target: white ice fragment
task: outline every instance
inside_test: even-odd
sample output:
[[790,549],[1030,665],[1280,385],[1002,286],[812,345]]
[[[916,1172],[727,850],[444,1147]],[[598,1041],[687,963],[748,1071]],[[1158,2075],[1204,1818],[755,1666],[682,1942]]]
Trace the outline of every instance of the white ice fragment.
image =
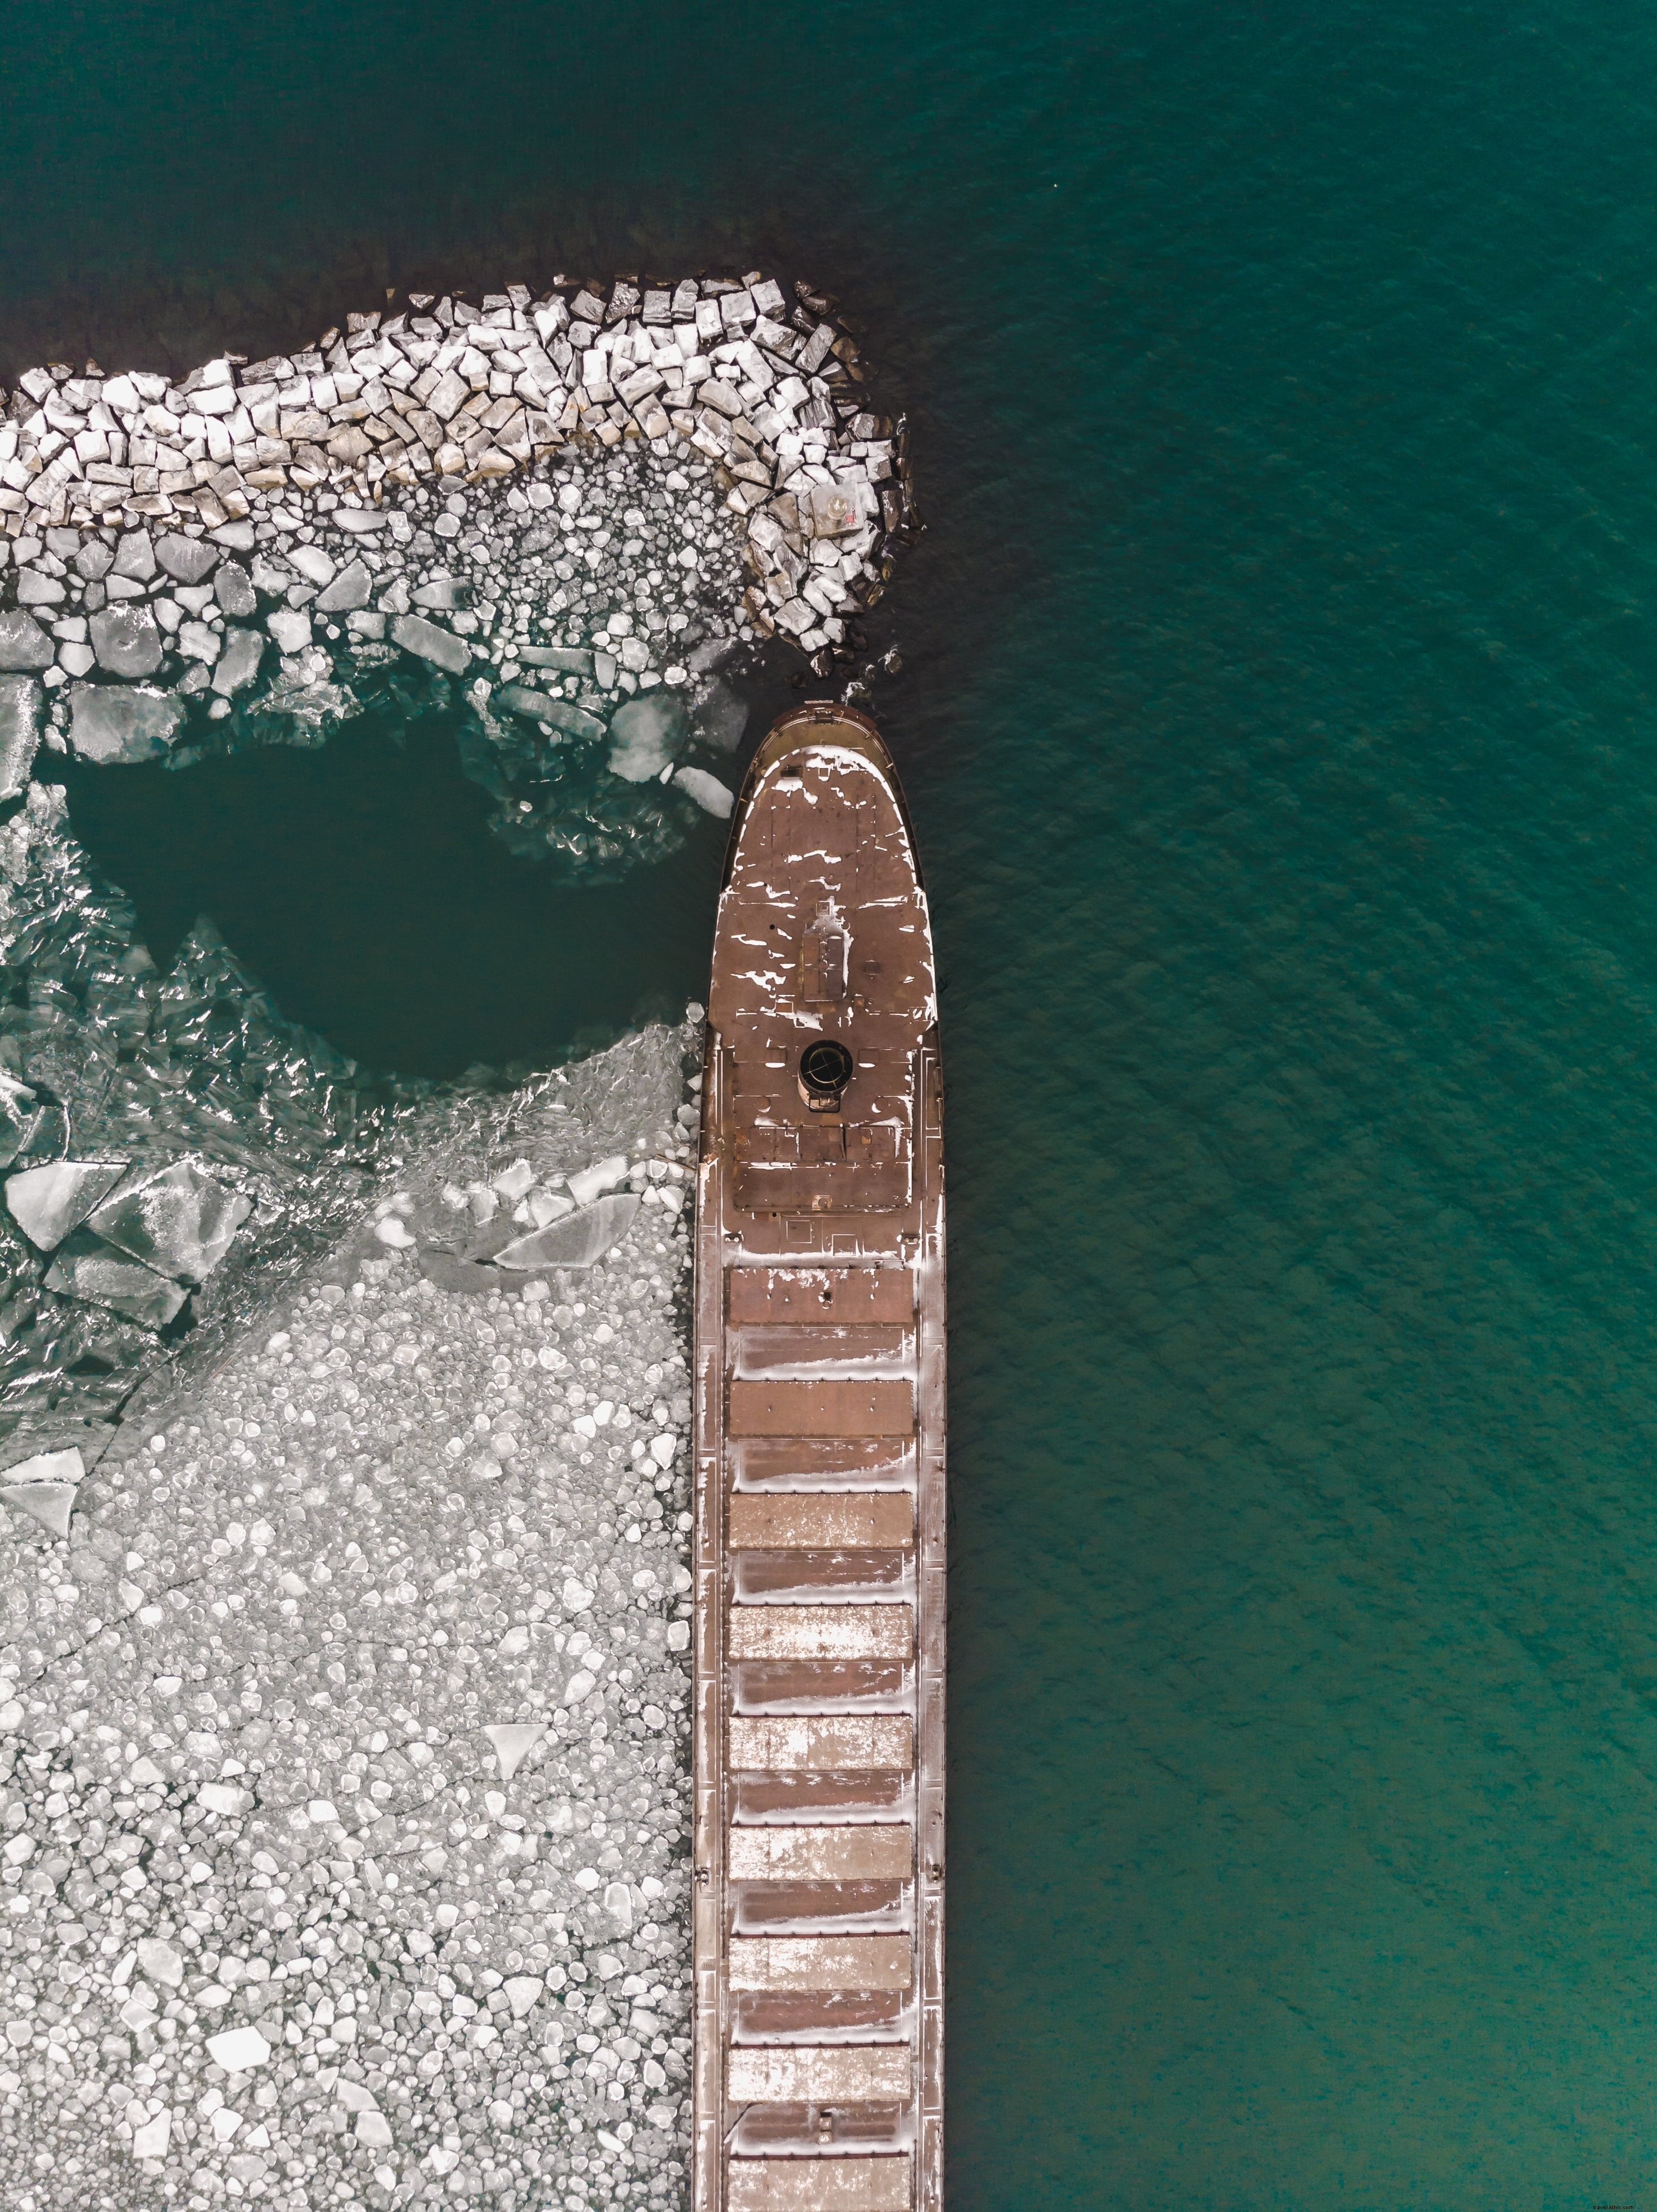
[[564,1693],[564,1701],[565,1705],[572,1706],[579,1703],[592,1691],[595,1685],[595,1678],[590,1672],[582,1669],[577,1671],[571,1678]]
[[502,1781],[510,1781],[527,1753],[546,1735],[545,1723],[530,1724],[490,1725],[484,1729],[494,1747],[498,1769]]
[[562,1595],[565,1609],[573,1613],[587,1610],[593,1602],[594,1589],[582,1583],[573,1577],[566,1578],[563,1587]]
[[545,1982],[539,1976],[517,1976],[508,1978],[503,1984],[503,1990],[508,1999],[515,2019],[522,2019],[540,1999],[545,1992]]
[[688,1648],[690,1635],[690,1623],[681,1620],[676,1620],[669,1623],[667,1632],[667,1644],[669,1650],[674,1651],[682,1651]]
[[323,1826],[338,1822],[338,1817],[335,1805],[330,1801],[320,1798],[309,1802],[306,1808],[308,1816],[314,1825]]
[[383,2148],[391,2147],[393,2141],[393,2132],[389,2123],[378,2109],[364,2109],[357,2114],[355,2131],[357,2142],[371,2148]]
[[734,811],[734,794],[716,777],[707,771],[693,766],[684,766],[673,772],[673,782],[704,810],[718,819],[728,819]]
[[243,2116],[228,2106],[222,2106],[210,2115],[210,2126],[215,2142],[221,2146],[228,2142],[245,2123]]
[[626,1884],[613,1881],[606,1887],[603,1901],[606,1909],[622,1932],[631,1932],[634,1922],[631,1898]]
[[207,2048],[214,2061],[230,2073],[244,2072],[267,2063],[271,2055],[271,2045],[257,2028],[247,2027],[228,2031],[217,2036],[208,2039]]
[[137,1966],[149,1980],[175,1989],[182,1981],[185,1971],[183,1956],[170,1943],[160,1939],[143,1939],[137,1944]]
[[396,1214],[388,1214],[375,1224],[375,1234],[380,1242],[394,1249],[407,1249],[415,1246],[417,1239],[405,1223]]
[[13,1510],[26,1515],[59,1537],[66,1536],[78,1486],[84,1477],[84,1465],[78,1448],[58,1452],[39,1454],[5,1471],[7,1479],[0,1487],[0,1501]]
[[334,2094],[337,2101],[353,2114],[376,2109],[376,2102],[374,2094],[365,2085],[343,2076],[336,2085]]
[[498,1648],[503,1656],[518,1656],[529,1649],[531,1640],[528,1629],[521,1625],[509,1629],[502,1638]]
[[129,1770],[128,1779],[134,1787],[150,1787],[164,1784],[166,1777],[154,1761],[147,1757],[141,1757],[133,1762]]
[[524,1197],[535,1182],[533,1170],[527,1160],[520,1158],[503,1172],[493,1178],[493,1187],[501,1196],[509,1201],[515,1201]]
[[332,558],[323,548],[312,544],[296,544],[288,548],[286,556],[290,565],[308,581],[320,586],[326,586],[334,578],[337,565]]
[[577,1887],[589,1893],[597,1890],[600,1886],[602,1878],[596,1870],[591,1868],[582,1868],[576,1873],[573,1878]]
[[251,1793],[232,1784],[208,1782],[201,1785],[197,1793],[198,1802],[205,1809],[216,1814],[226,1816],[236,1814],[247,1808],[253,1802]]
[[121,1178],[125,1168],[123,1162],[64,1160],[45,1166],[25,1170],[6,1179],[5,1195],[7,1206],[30,1241],[43,1251],[53,1249],[80,1224]]
[[135,2157],[144,2160],[165,2158],[169,2145],[172,2120],[171,2111],[165,2110],[135,2130],[131,2147]]
[[650,1454],[661,1469],[665,1471],[671,1468],[677,1447],[677,1436],[672,1431],[664,1431],[651,1439],[649,1446]]
[[588,1205],[601,1194],[610,1190],[626,1178],[629,1164],[625,1156],[618,1155],[605,1158],[569,1176],[569,1190],[578,1207]]

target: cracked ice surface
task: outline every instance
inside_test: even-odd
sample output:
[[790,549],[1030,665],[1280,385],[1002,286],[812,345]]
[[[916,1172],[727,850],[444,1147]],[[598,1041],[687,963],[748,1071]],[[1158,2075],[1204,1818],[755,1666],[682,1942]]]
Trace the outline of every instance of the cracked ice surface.
[[[9,2207],[216,2205],[245,2196],[277,2207],[673,2203],[682,2196],[686,2129],[687,1370],[689,1031],[655,1030],[496,1104],[491,1121],[406,1144],[397,1182],[204,1379],[122,1427],[79,1492],[66,1540],[12,1513],[0,1528],[0,2158]],[[439,1289],[423,1234],[387,1240],[382,1224],[443,1218],[452,1190],[496,1191],[502,1216],[599,1161],[641,1197],[621,1241],[595,1265],[535,1275],[512,1294]]]

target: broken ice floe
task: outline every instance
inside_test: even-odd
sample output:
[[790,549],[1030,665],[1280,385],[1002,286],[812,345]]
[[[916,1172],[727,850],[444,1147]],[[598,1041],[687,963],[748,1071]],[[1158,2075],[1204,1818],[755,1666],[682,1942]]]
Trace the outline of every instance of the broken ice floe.
[[[249,1299],[332,1236],[398,1127],[440,1097],[434,1085],[374,1084],[321,1042],[285,1022],[203,922],[190,934],[170,972],[160,974],[134,936],[130,908],[93,879],[65,826],[62,789],[37,782],[0,832],[0,1467],[27,1455],[40,1421],[75,1425],[107,1419],[181,1358],[203,1357]],[[442,1093],[464,1117],[464,1093]]]
[[[656,1030],[494,1103],[463,1128],[434,1116],[404,1133],[400,1176],[212,1370],[88,1457],[73,1518],[0,1554],[0,2171],[72,2142],[77,2197],[89,2203],[260,2197],[289,2212],[326,2202],[672,2206],[683,2201],[688,2139],[689,1374],[682,1325],[690,1260],[688,1217],[643,1195],[689,1180],[696,1037]],[[510,1217],[554,1188],[635,1202],[626,1234],[587,1270],[482,1297],[453,1297],[420,1277],[418,1227],[427,1192],[447,1215]],[[375,1219],[415,1222],[408,1244],[378,1238]]]
[[46,744],[103,763],[190,757],[207,744],[322,732],[387,687],[420,684],[440,702],[457,686],[472,722],[465,763],[500,803],[495,826],[515,848],[590,871],[668,848],[701,811],[728,814],[729,791],[687,751],[728,752],[740,737],[744,709],[718,670],[743,647],[774,635],[801,647],[822,675],[850,653],[912,520],[903,425],[869,409],[858,347],[818,297],[756,273],[657,288],[618,279],[606,295],[564,284],[534,301],[518,285],[472,306],[414,295],[406,311],[354,315],[312,349],[255,363],[223,356],[174,384],[161,374],[35,369],[21,376],[0,430],[0,770],[15,787],[27,775],[45,711]]

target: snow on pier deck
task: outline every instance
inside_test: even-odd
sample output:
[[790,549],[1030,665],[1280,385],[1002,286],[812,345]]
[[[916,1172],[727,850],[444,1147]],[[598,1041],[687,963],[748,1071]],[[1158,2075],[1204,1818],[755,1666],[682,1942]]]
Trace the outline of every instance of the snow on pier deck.
[[895,775],[873,724],[847,708],[817,705],[783,718],[756,757],[737,816],[716,932],[704,1090],[696,1289],[695,2203],[698,2212],[939,2212],[942,2199],[944,1523],[944,1260],[940,1068],[929,920]]

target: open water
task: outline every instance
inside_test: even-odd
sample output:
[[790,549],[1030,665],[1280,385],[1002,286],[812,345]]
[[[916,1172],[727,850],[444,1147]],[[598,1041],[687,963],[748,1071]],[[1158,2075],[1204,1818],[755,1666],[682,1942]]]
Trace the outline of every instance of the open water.
[[[298,343],[385,285],[771,262],[837,291],[911,414],[929,531],[880,619],[906,665],[874,701],[909,782],[942,945],[953,1150],[952,2212],[1578,2206],[1657,2203],[1657,17],[1622,0],[1536,3],[903,0],[886,8],[359,4],[76,4],[12,12],[0,109],[0,337],[9,367],[93,352],[110,368]],[[162,938],[204,903],[291,1012],[375,1062],[434,1073],[561,1048],[690,987],[720,836],[614,894],[525,888],[421,735],[365,730],[316,758],[108,777],[76,823]]]

